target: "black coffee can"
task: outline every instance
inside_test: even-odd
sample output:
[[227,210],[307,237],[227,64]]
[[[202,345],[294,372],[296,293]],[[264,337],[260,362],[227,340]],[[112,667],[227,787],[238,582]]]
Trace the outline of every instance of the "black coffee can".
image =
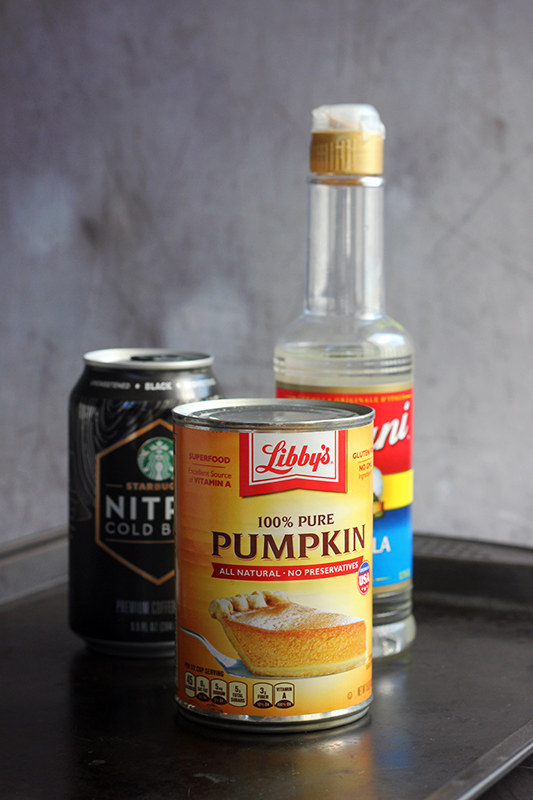
[[179,404],[223,397],[212,371],[213,357],[201,353],[156,349],[115,348],[90,352],[84,355],[85,369],[70,396],[69,413],[69,619],[71,628],[93,649],[112,655],[139,658],[172,657],[174,653],[175,623],[174,522],[174,469],[172,409]]

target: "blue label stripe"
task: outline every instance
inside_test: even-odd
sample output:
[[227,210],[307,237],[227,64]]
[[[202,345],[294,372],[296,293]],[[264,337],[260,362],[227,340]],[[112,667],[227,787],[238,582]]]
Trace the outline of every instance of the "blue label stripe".
[[373,545],[373,586],[378,587],[401,582],[412,577],[412,536],[411,505],[400,508],[386,511],[383,516],[374,520]]

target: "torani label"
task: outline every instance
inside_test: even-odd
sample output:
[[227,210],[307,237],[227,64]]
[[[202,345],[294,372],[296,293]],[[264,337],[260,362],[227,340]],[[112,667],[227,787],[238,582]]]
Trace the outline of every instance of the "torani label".
[[413,496],[412,444],[414,389],[410,387],[389,391],[369,388],[360,394],[349,388],[320,391],[282,387],[277,387],[277,396],[283,398],[308,398],[341,402],[361,403],[375,409],[373,438],[374,446],[374,527],[373,542],[374,564],[373,587],[375,593],[397,590],[410,583],[412,576],[412,533],[411,508]]

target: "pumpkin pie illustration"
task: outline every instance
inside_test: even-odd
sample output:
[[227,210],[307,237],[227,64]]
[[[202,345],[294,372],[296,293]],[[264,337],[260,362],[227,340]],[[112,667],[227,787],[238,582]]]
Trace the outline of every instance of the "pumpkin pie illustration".
[[363,664],[366,659],[366,625],[363,619],[320,610],[292,602],[284,591],[256,591],[251,594],[240,594],[234,597],[213,600],[209,607],[210,616],[220,622],[229,641],[248,670],[257,675],[280,677],[311,677],[343,672]]

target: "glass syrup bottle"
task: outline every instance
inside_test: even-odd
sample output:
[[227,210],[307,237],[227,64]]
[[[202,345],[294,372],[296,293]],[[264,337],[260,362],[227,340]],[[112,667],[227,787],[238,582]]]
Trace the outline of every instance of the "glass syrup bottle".
[[376,408],[374,435],[373,627],[373,657],[387,657],[403,651],[415,639],[416,627],[412,611],[412,536],[411,507],[413,491],[412,455],[414,350],[406,329],[385,314],[383,271],[383,144],[386,132],[377,111],[369,105],[333,105],[314,109],[310,157],[308,253],[305,307],[302,315],[288,327],[275,346],[274,363],[277,397],[303,397],[359,403]]

